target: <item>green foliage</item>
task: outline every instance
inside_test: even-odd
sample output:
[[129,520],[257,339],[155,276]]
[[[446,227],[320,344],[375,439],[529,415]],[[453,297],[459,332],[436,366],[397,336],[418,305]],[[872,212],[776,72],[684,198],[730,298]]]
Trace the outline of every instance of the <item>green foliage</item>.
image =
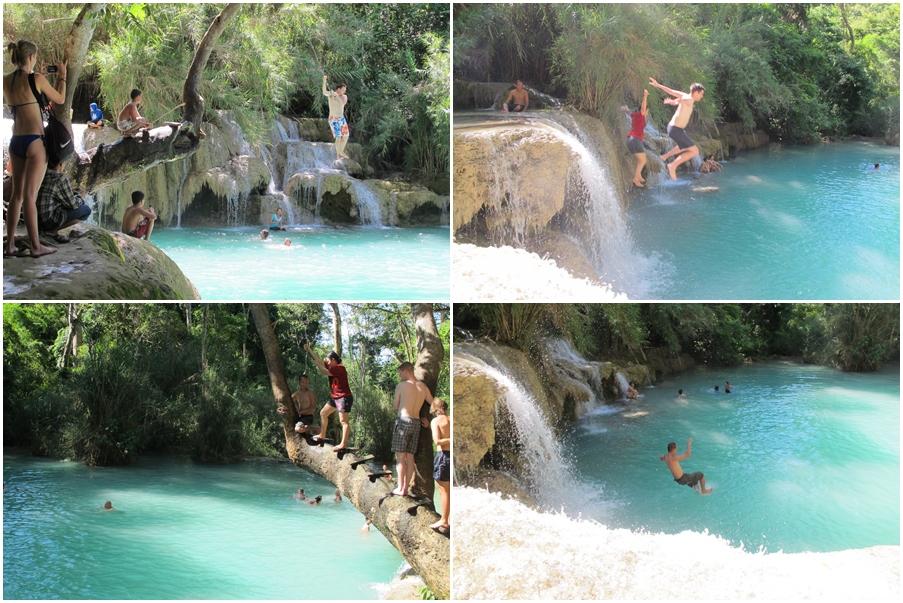
[[436,595],[426,586],[422,586],[419,590],[420,600],[437,600]]
[[[766,130],[772,137],[789,142],[817,142],[821,137],[854,134],[881,136],[897,132],[899,115],[899,4],[873,4],[566,4],[550,5],[463,5],[455,8],[455,77],[479,81],[520,79],[547,92],[568,98],[579,109],[600,116],[612,116],[623,103],[637,105],[650,75],[672,88],[685,90],[696,80],[706,85],[706,99],[696,107],[703,127],[716,119],[741,122],[746,127]],[[672,108],[662,105],[658,92],[651,90],[649,110],[655,123],[662,124],[670,118]]]

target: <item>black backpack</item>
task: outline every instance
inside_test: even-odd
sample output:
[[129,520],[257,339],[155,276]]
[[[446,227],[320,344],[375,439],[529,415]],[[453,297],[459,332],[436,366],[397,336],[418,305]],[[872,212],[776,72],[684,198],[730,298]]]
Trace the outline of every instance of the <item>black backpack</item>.
[[44,141],[48,159],[59,163],[69,158],[74,152],[74,146],[71,132],[63,123],[58,120],[53,112],[45,95],[38,92],[35,82],[33,73],[28,75],[29,85],[40,107],[47,124],[44,128]]

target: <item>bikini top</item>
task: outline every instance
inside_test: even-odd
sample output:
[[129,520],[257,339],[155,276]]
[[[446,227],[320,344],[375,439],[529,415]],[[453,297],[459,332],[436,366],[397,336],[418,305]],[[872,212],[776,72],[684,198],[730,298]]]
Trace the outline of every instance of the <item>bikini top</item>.
[[[18,107],[25,106],[32,104],[41,104],[38,100],[33,101],[24,103],[16,104],[10,104],[11,112],[15,121],[16,114],[16,110]],[[13,83],[16,77],[21,70],[17,69],[13,74]],[[31,80],[30,83],[33,95],[35,94],[34,92],[35,88],[33,83]],[[33,74],[29,74],[29,78],[33,78]],[[37,99],[36,94],[35,97]]]

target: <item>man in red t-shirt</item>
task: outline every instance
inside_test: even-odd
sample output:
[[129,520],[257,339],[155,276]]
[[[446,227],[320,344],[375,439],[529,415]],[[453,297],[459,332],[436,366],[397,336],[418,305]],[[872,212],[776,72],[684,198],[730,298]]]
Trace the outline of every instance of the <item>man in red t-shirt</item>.
[[647,106],[648,90],[644,89],[642,103],[641,107],[639,111],[631,112],[625,105],[621,109],[629,114],[631,119],[631,129],[628,134],[627,143],[628,150],[633,154],[637,162],[634,176],[632,181],[633,185],[639,188],[643,188],[645,184],[645,180],[642,176],[642,172],[647,160],[643,143],[644,137],[644,132],[648,110]]
[[338,410],[342,431],[342,437],[340,442],[333,450],[341,450],[348,447],[350,435],[350,425],[348,419],[353,403],[353,399],[348,380],[346,368],[341,364],[341,359],[335,351],[330,352],[325,361],[321,360],[315,351],[311,348],[309,343],[305,342],[304,349],[311,357],[318,372],[329,379],[330,387],[330,399],[320,411],[321,427],[318,435],[314,439],[325,438],[327,434],[329,417]]

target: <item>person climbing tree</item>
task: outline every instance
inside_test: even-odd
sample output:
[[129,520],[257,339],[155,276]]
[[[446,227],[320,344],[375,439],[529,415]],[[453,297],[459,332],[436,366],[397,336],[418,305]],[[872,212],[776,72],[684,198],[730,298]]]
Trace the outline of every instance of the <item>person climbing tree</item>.
[[321,423],[320,432],[313,438],[318,441],[327,438],[330,416],[338,410],[342,433],[341,442],[333,449],[337,451],[348,448],[351,431],[349,417],[353,403],[353,398],[348,381],[347,372],[342,363],[341,357],[333,350],[324,362],[312,348],[308,342],[304,342],[304,349],[311,357],[319,373],[329,379],[330,387],[330,399],[320,411]]

